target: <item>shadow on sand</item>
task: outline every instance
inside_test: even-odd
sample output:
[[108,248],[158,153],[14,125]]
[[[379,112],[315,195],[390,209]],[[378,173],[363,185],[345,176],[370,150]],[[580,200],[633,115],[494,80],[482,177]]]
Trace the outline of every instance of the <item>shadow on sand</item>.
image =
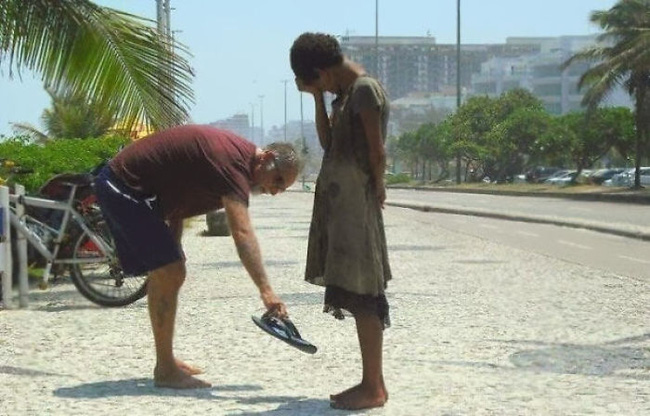
[[508,357],[512,366],[503,366],[488,362],[458,361],[434,361],[438,365],[479,368],[500,371],[518,371],[545,372],[559,374],[571,374],[595,377],[610,377],[634,380],[650,380],[650,376],[647,372],[650,368],[650,346],[646,345],[650,338],[650,333],[638,336],[634,336],[597,344],[548,343],[539,341],[515,340],[487,340],[491,342],[534,346],[534,348],[523,349],[513,353]]

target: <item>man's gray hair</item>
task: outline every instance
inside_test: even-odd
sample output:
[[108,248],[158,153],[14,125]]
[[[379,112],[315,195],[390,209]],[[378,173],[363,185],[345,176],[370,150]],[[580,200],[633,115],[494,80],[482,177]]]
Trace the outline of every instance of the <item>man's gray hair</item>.
[[304,161],[300,153],[295,148],[293,145],[287,142],[274,142],[267,145],[264,149],[271,151],[274,155],[277,167],[282,172],[296,171],[296,173],[300,173],[304,167]]

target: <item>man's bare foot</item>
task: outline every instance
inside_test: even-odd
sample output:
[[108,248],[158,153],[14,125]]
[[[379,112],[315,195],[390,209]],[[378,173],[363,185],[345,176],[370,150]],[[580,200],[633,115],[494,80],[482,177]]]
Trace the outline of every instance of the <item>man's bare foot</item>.
[[335,395],[336,399],[332,399],[330,406],[336,409],[354,410],[378,407],[382,407],[387,400],[387,393],[384,388],[370,388],[362,384],[359,384],[339,394]]
[[179,368],[177,367],[167,371],[161,371],[156,368],[154,371],[154,386],[159,387],[178,389],[190,389],[207,388],[211,387],[211,384],[191,376]]
[[178,368],[183,372],[188,375],[196,375],[201,374],[204,372],[202,370],[197,367],[193,366],[182,361],[178,359],[175,359],[175,363]]

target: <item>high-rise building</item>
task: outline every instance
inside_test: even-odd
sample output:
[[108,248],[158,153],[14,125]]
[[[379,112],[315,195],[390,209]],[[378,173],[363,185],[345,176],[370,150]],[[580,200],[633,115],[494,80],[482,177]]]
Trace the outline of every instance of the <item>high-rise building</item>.
[[[442,92],[456,86],[457,79],[456,44],[437,44],[434,37],[399,37],[347,36],[342,36],[340,42],[343,52],[354,61],[359,63],[382,83],[392,99],[398,99],[413,93],[433,93]],[[493,57],[514,57],[540,51],[540,44],[511,43],[509,44],[462,44],[461,49],[461,86],[467,88],[471,87],[471,74],[480,71],[481,64]]]
[[[472,74],[470,94],[496,97],[509,90],[516,88],[523,88],[529,90],[542,101],[547,111],[553,114],[562,114],[572,111],[580,110],[584,92],[578,89],[579,78],[593,65],[588,62],[577,62],[566,68],[563,65],[570,57],[586,47],[597,44],[597,36],[563,36],[555,38],[507,38],[507,44],[535,44],[539,46],[540,52],[532,54],[527,54],[517,57],[493,57],[482,64],[479,72]],[[608,104],[628,106],[632,103],[625,95],[621,89],[611,94]]]
[[242,137],[246,138],[258,144],[259,140],[261,137],[261,129],[252,125],[249,118],[248,114],[243,113],[239,113],[227,118],[210,123],[209,125],[219,128],[231,131]]

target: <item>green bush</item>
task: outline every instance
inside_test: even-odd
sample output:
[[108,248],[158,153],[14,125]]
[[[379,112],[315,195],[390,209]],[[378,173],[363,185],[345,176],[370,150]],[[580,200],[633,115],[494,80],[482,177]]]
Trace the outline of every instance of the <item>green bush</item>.
[[406,183],[410,182],[411,179],[409,175],[405,173],[401,173],[397,174],[386,174],[385,177],[385,181],[387,185],[389,185],[401,183]]
[[[87,172],[102,162],[107,160],[117,153],[120,147],[128,143],[130,139],[120,136],[110,136],[93,139],[62,139],[49,141],[44,144],[31,143],[26,137],[18,136],[19,137],[4,138],[0,143],[0,159],[5,159],[5,163],[0,163],[0,178],[4,178],[10,184],[17,182],[25,186],[27,192],[35,192],[52,176],[62,173],[80,173]],[[26,174],[12,175],[11,170],[16,168],[31,172]]]

